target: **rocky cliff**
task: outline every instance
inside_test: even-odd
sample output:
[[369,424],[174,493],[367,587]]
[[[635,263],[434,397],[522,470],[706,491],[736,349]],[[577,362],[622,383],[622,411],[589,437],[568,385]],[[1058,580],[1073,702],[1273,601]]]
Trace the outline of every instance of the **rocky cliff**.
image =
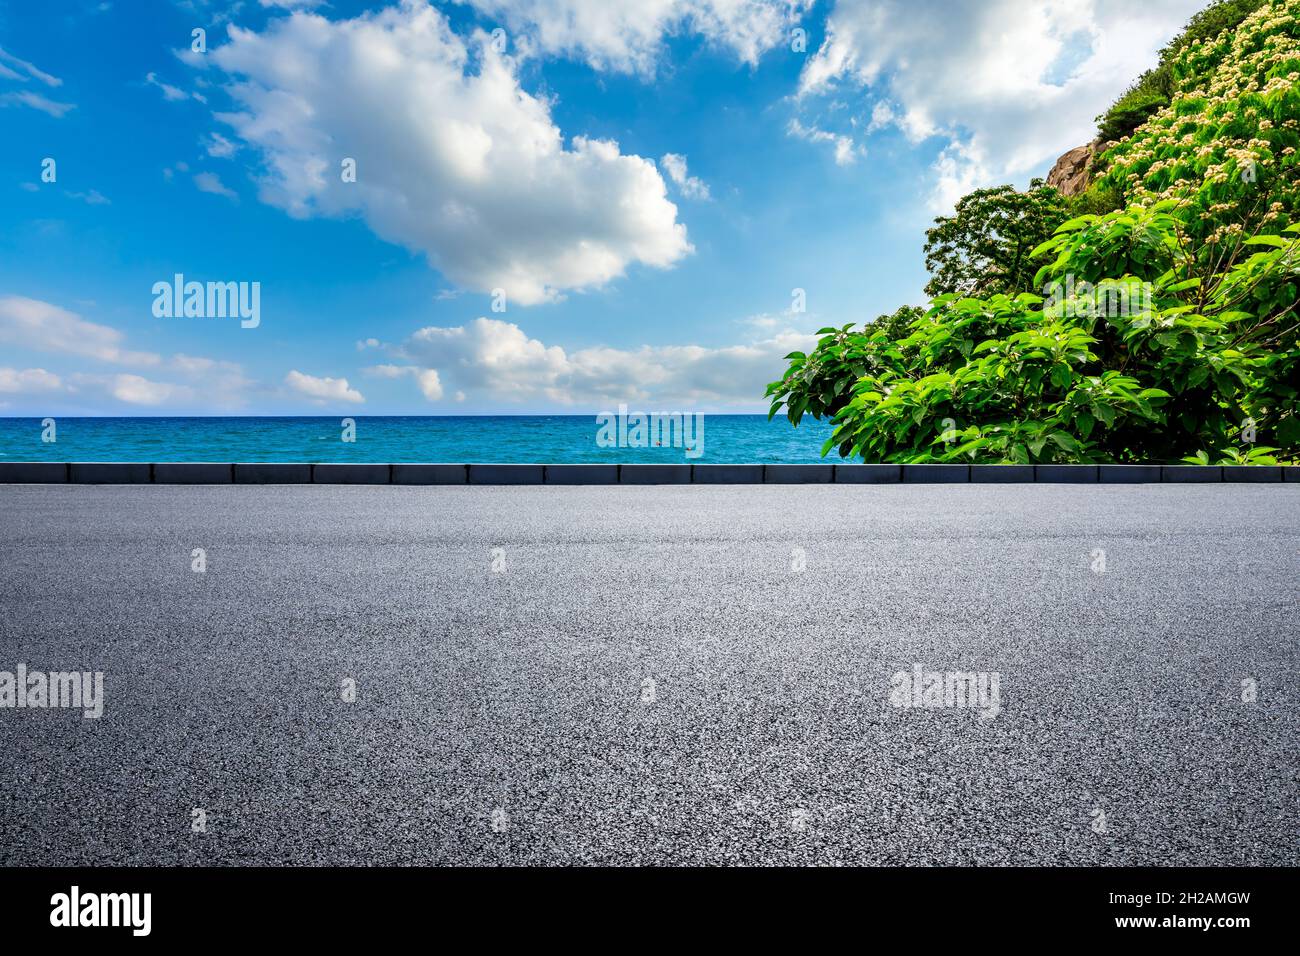
[[1085,191],[1091,180],[1091,166],[1100,142],[1096,141],[1070,150],[1058,159],[1047,176],[1047,185],[1054,187],[1066,196],[1073,196]]

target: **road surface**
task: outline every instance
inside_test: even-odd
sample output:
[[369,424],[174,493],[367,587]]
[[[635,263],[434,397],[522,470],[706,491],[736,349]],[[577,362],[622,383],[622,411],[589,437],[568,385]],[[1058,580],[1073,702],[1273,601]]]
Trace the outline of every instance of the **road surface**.
[[[103,672],[104,715],[96,721],[73,709],[0,709],[0,864],[1298,864],[1300,485],[671,487],[0,486],[0,670]],[[917,669],[998,679],[996,709],[953,698],[891,700],[899,678]]]

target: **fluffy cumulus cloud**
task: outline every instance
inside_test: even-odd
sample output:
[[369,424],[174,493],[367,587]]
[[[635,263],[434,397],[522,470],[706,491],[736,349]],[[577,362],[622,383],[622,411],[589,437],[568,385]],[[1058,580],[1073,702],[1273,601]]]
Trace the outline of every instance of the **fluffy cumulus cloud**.
[[698,35],[714,46],[727,51],[746,64],[755,65],[763,53],[789,40],[789,33],[801,12],[812,5],[813,0],[635,0],[629,3],[612,0],[458,0],[476,8],[483,16],[500,20],[523,52],[572,57],[597,69],[653,75],[667,35],[690,33]]
[[315,377],[292,369],[286,376],[285,383],[294,393],[306,397],[315,404],[323,405],[333,403],[362,403],[366,400],[361,393],[350,386],[346,378]]
[[1095,120],[1156,57],[1159,48],[1203,5],[1205,0],[1148,0],[1140,5],[1123,0],[992,0],[958,5],[947,0],[837,0],[828,18],[826,39],[801,72],[799,91],[804,99],[837,88],[868,88],[873,96],[872,127],[894,123],[916,142],[937,135],[948,140],[936,166],[935,206],[946,207],[970,187],[1023,178],[1095,136]]
[[[399,6],[337,22],[306,11],[273,19],[262,33],[231,26],[228,39],[210,57],[231,79],[227,89],[240,108],[218,116],[263,157],[260,197],[297,217],[359,215],[379,237],[424,253],[432,265],[461,286],[481,291],[504,289],[510,302],[527,305],[609,282],[635,263],[668,268],[692,249],[654,161],[622,153],[615,142],[574,136],[568,144],[551,118],[549,104],[521,89],[512,57],[497,53],[484,32],[465,39],[452,32],[444,15],[421,0],[406,0]],[[344,160],[355,160],[355,181],[345,181]]]
[[629,401],[675,410],[760,409],[765,385],[783,365],[782,357],[795,349],[807,350],[815,344],[815,336],[792,330],[769,332],[766,338],[745,344],[716,348],[697,346],[645,346],[629,349],[594,347],[570,351],[528,336],[519,326],[505,321],[481,317],[462,326],[421,328],[398,346],[388,347],[404,364],[371,367],[367,372],[392,378],[435,373],[436,394],[424,393],[432,400],[447,395],[472,398],[484,404],[594,408]]

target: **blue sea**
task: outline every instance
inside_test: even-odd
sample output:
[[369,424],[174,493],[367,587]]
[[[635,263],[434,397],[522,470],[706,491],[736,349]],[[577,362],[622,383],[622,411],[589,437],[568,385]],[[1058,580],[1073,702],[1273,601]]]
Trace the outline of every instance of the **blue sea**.
[[679,462],[806,463],[838,460],[834,452],[822,460],[819,449],[833,431],[831,424],[806,418],[797,429],[781,415],[769,422],[765,415],[704,415],[703,455],[688,458],[682,447],[598,447],[595,415],[581,416],[355,416],[355,442],[344,442],[340,417],[132,417],[56,418],[55,442],[43,442],[41,418],[0,418],[0,460],[156,462],[231,461],[557,463],[662,463]]

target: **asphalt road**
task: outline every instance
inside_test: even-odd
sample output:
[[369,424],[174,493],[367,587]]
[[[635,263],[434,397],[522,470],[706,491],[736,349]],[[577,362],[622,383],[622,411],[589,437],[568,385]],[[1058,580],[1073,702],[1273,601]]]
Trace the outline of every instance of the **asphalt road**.
[[[106,704],[98,721],[68,709],[0,709],[0,864],[577,864],[1299,864],[1300,486],[943,486],[781,487],[180,487],[0,486],[0,669],[103,671]],[[922,670],[998,673],[1000,712],[891,705],[892,674]],[[194,548],[206,551],[206,572],[192,571]]]

